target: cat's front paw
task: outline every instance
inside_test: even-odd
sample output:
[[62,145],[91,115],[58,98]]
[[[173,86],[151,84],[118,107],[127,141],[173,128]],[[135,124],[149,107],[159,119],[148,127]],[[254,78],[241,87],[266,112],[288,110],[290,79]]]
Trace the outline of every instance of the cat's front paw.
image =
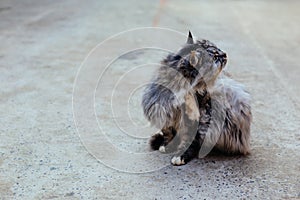
[[175,166],[178,166],[186,164],[186,163],[183,157],[181,156],[175,156],[171,159],[171,163]]

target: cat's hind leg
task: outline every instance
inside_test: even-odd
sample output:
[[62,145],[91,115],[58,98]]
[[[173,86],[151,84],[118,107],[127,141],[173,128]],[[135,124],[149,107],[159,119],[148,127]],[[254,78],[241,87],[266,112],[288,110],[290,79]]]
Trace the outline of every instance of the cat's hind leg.
[[[163,153],[167,152],[169,148],[167,147],[169,143],[173,140],[176,134],[176,132],[174,128],[172,127],[167,127],[169,128],[165,128],[159,131],[151,137],[150,142],[150,146],[152,150],[158,150]],[[172,146],[171,143],[170,145]]]
[[151,149],[153,150],[157,150],[161,147],[159,146],[162,146],[164,142],[164,137],[162,132],[161,130],[159,131],[151,137],[150,142],[149,141]]

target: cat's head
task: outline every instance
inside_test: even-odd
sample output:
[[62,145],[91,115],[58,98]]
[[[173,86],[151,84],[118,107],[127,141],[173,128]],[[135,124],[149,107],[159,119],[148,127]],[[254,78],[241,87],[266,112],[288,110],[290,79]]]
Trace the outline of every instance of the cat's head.
[[192,34],[189,31],[187,42],[176,54],[171,54],[162,62],[175,69],[180,73],[193,85],[207,86],[212,85],[222,70],[225,66],[227,62],[227,57],[226,53],[219,49],[216,45],[211,42],[207,40],[200,40],[194,41]]

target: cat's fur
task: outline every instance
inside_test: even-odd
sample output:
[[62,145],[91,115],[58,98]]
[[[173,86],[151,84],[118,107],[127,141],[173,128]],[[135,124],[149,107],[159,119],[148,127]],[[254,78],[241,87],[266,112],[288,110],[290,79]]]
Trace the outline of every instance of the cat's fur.
[[143,110],[145,115],[150,122],[162,131],[152,136],[150,143],[151,148],[162,152],[171,151],[173,146],[179,152],[171,159],[172,165],[180,165],[185,164],[198,155],[206,155],[212,148],[212,147],[228,154],[243,154],[245,155],[249,153],[250,131],[250,126],[252,118],[250,103],[250,95],[245,91],[243,86],[225,75],[222,70],[225,66],[227,61],[227,55],[214,44],[207,40],[199,40],[195,42],[190,32],[189,33],[188,40],[184,46],[176,53],[169,54],[162,62],[160,67],[149,85],[145,89],[142,101]]

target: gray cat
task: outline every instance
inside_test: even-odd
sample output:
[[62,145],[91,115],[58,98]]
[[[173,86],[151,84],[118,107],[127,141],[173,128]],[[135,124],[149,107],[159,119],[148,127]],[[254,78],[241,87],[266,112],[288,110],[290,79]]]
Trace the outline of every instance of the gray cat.
[[214,44],[207,40],[202,40],[194,41],[190,31],[188,37],[186,44],[176,53],[169,54],[161,63],[160,67],[153,78],[151,84],[147,85],[143,95],[142,104],[143,110],[146,117],[151,123],[161,130],[151,137],[150,143],[151,149],[163,152],[170,152],[175,149],[177,152],[170,162],[174,165],[183,165],[206,151],[210,151],[213,148],[227,154],[241,154],[245,155],[249,153],[250,144],[250,126],[252,119],[250,103],[250,95],[245,91],[243,86],[230,78],[223,70],[227,62],[227,55]]

